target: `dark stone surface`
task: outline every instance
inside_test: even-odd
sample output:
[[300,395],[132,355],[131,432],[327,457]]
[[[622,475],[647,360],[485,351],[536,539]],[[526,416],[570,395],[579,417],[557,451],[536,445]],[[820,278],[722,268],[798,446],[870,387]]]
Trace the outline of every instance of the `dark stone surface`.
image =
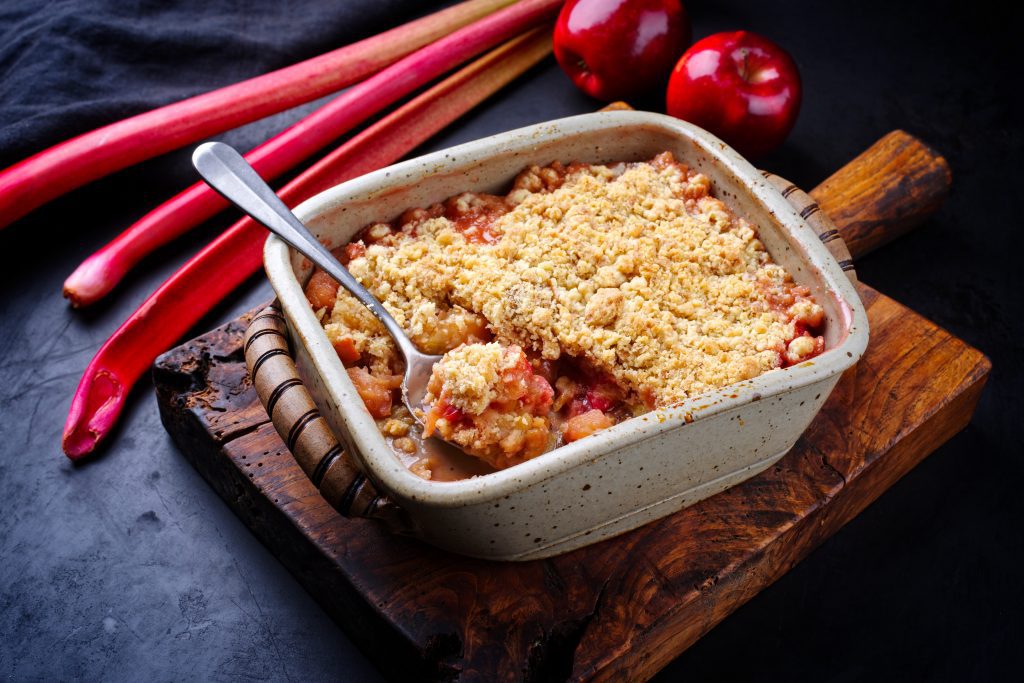
[[[995,367],[973,423],[793,571],[733,615],[667,668],[658,678],[848,681],[885,679],[988,680],[1005,677],[1024,635],[1021,625],[1024,498],[1018,429],[1022,414],[1022,311],[1018,190],[1022,144],[1020,78],[1012,52],[1020,26],[1009,13],[975,3],[786,3],[784,7],[734,2],[690,2],[696,35],[743,27],[765,34],[791,50],[805,79],[804,109],[788,144],[761,164],[808,188],[890,129],[901,126],[945,153],[954,171],[954,192],[929,224],[857,264],[861,278],[989,353]],[[148,293],[228,221],[224,219],[156,253],[105,303],[90,311],[71,311],[59,296],[61,282],[77,263],[157,202],[194,180],[184,150],[118,174],[44,207],[0,234],[0,320],[0,675],[10,680],[378,680],[379,674],[184,461],[161,428],[149,381],[136,388],[111,447],[85,465],[73,466],[60,453],[59,438],[71,394],[90,355]],[[599,106],[574,90],[550,60],[428,145],[432,149]],[[196,328],[200,332],[270,297],[268,285],[257,278]],[[293,112],[223,137],[249,147],[293,118]],[[224,74],[202,71],[195,82],[224,83]],[[43,89],[36,96],[59,107],[63,95]],[[135,68],[131,54],[115,54],[121,69]],[[282,55],[263,69],[306,55]],[[326,11],[292,5],[295,12]],[[179,96],[195,84],[185,78]]]

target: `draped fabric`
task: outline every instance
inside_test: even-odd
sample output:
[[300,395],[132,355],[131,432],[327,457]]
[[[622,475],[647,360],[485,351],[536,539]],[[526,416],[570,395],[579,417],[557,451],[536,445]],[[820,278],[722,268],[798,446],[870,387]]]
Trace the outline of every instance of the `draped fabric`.
[[62,140],[122,118],[300,61],[379,32],[432,10],[434,4],[409,0],[340,1],[336,0],[10,0],[0,3],[0,169]]

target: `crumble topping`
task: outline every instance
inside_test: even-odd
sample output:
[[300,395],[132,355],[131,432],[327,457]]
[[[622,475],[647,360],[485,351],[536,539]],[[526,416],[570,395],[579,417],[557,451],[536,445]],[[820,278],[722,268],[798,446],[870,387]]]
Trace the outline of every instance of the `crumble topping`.
[[484,344],[469,344],[461,346],[445,354],[441,361],[434,366],[430,387],[438,391],[430,391],[425,399],[428,404],[436,403],[443,391],[448,403],[469,414],[479,415],[495,401],[519,398],[506,390],[502,382],[504,375],[521,364],[529,364],[521,348],[515,346],[507,347],[495,342]]
[[[451,327],[457,336],[481,331],[481,322],[498,339],[534,350],[547,360],[566,355],[584,358],[650,407],[665,405],[780,367],[789,342],[799,335],[798,318],[772,305],[771,293],[795,287],[785,269],[772,262],[751,225],[709,194],[709,178],[676,163],[667,152],[651,162],[608,166],[575,164],[566,169],[527,169],[507,198],[463,194],[454,199],[457,219],[425,210],[397,230],[380,230],[348,265],[351,272],[377,295],[418,344],[429,339],[438,324]],[[352,336],[358,349],[382,369],[394,366],[395,351],[380,325],[347,293],[341,292],[325,326],[329,337]],[[490,218],[483,238],[467,233],[457,217],[476,211]],[[820,317],[821,308],[805,297],[794,305],[796,316]],[[799,342],[793,352],[805,351],[806,342]]]

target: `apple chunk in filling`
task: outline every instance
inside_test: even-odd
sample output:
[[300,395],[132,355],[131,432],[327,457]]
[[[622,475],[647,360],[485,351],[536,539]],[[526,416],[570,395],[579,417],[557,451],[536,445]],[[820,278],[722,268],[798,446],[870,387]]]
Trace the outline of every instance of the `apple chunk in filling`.
[[516,345],[505,346],[493,342],[467,344],[450,351],[434,366],[425,401],[424,436],[438,435],[470,454],[500,469],[529,460],[549,449],[552,432],[548,416],[552,405],[553,389],[547,380],[535,373],[523,349]]

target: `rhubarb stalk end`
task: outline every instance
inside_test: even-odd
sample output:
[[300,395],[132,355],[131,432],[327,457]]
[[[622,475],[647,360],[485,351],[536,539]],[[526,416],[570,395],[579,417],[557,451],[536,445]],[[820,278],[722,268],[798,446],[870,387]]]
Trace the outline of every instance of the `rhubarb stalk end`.
[[104,370],[95,371],[89,367],[83,377],[75,394],[64,430],[62,440],[62,447],[67,457],[76,462],[95,450],[97,446],[113,428],[124,404],[125,394],[124,386],[114,375]]
[[76,308],[81,308],[93,304],[109,293],[120,280],[124,273],[114,271],[111,267],[111,259],[107,258],[105,250],[101,250],[88,258],[80,264],[64,282],[62,292],[63,296]]

